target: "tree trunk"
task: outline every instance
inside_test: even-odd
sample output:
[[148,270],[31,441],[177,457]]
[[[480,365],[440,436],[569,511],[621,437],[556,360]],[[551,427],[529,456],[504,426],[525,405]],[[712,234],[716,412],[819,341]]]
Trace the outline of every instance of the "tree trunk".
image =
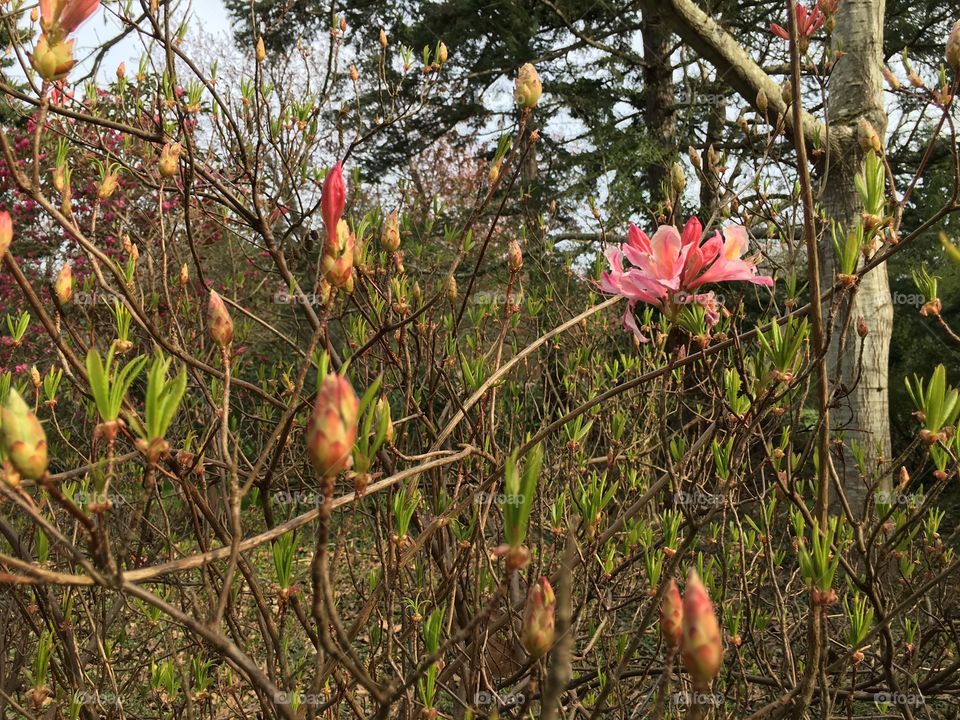
[[669,182],[672,165],[676,156],[676,114],[670,52],[670,30],[659,10],[647,9],[643,15],[642,28],[644,69],[645,122],[648,133],[657,144],[657,152],[647,168],[647,178],[649,183],[651,199],[655,202],[665,200],[669,193],[663,193],[664,184]]
[[718,154],[715,147],[720,145],[726,122],[727,102],[719,82],[709,84],[711,96],[719,99],[715,104],[711,104],[702,155],[703,169],[703,175],[701,181],[699,218],[707,225],[712,224],[719,209],[720,186],[720,174],[715,162]]
[[[877,473],[877,462],[890,459],[891,450],[889,424],[888,383],[888,358],[893,316],[886,263],[865,275],[851,301],[846,297],[831,318],[828,363],[835,403],[831,411],[831,429],[844,435],[843,465],[837,468],[854,512],[859,512],[866,498],[867,484],[860,477],[850,451],[850,442],[857,442],[865,445],[868,477]],[[820,198],[828,223],[835,221],[843,228],[853,227],[863,209],[854,186],[854,176],[862,170],[864,155],[857,138],[857,124],[861,117],[867,119],[883,139],[887,118],[883,106],[882,63],[884,0],[844,0],[840,7],[833,41],[834,47],[843,47],[844,54],[836,63],[830,78],[827,108],[829,133],[837,143],[831,147]],[[822,286],[826,288],[835,283],[836,259],[828,226],[822,239]],[[862,341],[856,327],[861,316],[869,331]]]

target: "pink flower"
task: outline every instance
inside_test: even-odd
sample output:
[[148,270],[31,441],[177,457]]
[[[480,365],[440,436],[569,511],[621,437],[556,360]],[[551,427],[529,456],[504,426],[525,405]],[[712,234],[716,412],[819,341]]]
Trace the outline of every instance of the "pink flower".
[[39,5],[44,28],[57,28],[63,36],[68,35],[74,31],[96,11],[100,4],[100,0],[40,0]]
[[[795,12],[797,28],[801,46],[804,52],[810,39],[824,23],[825,18],[819,6],[814,6],[812,10],[808,10],[804,5],[797,3]],[[772,33],[785,40],[790,40],[789,30],[774,22],[770,27]]]
[[694,278],[695,272],[691,274],[691,279],[686,287],[691,290],[704,284],[726,281],[745,281],[772,288],[774,281],[770,276],[758,276],[756,264],[741,258],[748,246],[747,230],[741,226],[731,226],[724,229],[723,234],[724,240],[721,248],[719,234],[707,241],[702,248],[698,248],[703,267],[714,259],[713,263],[702,275]]
[[711,327],[719,321],[720,306],[713,292],[695,294],[690,292],[706,284],[727,281],[745,281],[772,288],[774,281],[770,276],[759,276],[754,261],[742,258],[748,247],[747,231],[741,226],[730,226],[701,243],[702,225],[696,217],[691,217],[680,234],[673,226],[661,225],[651,239],[633,224],[629,229],[626,244],[606,247],[605,252],[611,269],[601,274],[599,285],[603,292],[624,297],[629,301],[622,323],[642,342],[648,341],[641,332],[632,313],[638,301],[657,308],[674,320],[681,307],[692,302],[701,305],[706,312],[706,321]]
[[0,259],[4,255],[12,242],[13,231],[12,219],[8,211],[0,211]]

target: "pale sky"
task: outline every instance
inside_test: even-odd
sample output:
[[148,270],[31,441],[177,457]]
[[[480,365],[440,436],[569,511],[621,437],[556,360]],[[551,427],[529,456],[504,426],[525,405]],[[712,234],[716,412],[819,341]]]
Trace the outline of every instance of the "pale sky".
[[[101,6],[97,13],[76,32],[76,56],[83,66],[83,60],[90,57],[92,52],[121,32],[122,26],[115,16],[115,3]],[[192,15],[191,29],[198,29],[209,35],[221,36],[228,41],[232,39],[228,15],[221,0],[194,0],[190,4],[182,3]],[[142,42],[135,33],[131,34],[111,49],[103,61],[99,73],[101,77],[112,76],[119,64],[124,61],[130,69],[134,69],[144,51]]]

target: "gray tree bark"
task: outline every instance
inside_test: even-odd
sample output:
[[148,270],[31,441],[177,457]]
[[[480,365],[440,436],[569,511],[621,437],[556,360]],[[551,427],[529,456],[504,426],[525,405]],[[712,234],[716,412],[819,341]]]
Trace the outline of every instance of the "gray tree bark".
[[[891,453],[888,394],[888,362],[893,316],[887,268],[885,263],[864,276],[851,302],[843,301],[832,319],[828,364],[835,399],[831,414],[832,431],[844,434],[843,464],[837,469],[843,479],[845,491],[855,512],[863,507],[868,487],[857,471],[850,449],[850,442],[862,443],[866,449],[868,476],[875,472],[878,462],[889,460]],[[829,80],[827,107],[828,133],[831,137],[820,200],[828,222],[835,221],[844,228],[851,228],[860,217],[862,206],[854,185],[854,176],[863,169],[864,155],[857,138],[857,122],[864,117],[884,137],[887,119],[883,104],[882,56],[884,0],[843,0],[837,18],[834,45],[843,48],[844,54],[835,64]],[[828,230],[822,240],[822,287],[830,287],[835,283],[836,257]],[[869,333],[861,340],[857,332],[858,317],[863,317]]]

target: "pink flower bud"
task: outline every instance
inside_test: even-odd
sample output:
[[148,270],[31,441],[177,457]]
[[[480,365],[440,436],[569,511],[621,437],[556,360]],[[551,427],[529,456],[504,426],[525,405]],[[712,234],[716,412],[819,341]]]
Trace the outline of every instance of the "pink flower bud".
[[675,581],[671,578],[668,583],[666,591],[662,599],[660,609],[660,620],[661,634],[665,643],[670,647],[677,647],[681,638],[683,615],[683,606],[681,596]]
[[8,250],[12,241],[13,234],[12,219],[8,211],[0,211],[0,260]]
[[389,213],[386,219],[381,240],[382,247],[389,252],[396,252],[399,248],[401,243],[398,212],[394,211]]
[[109,199],[114,193],[118,186],[118,175],[115,173],[109,173],[104,176],[98,188],[98,192],[97,194],[99,199]]
[[61,305],[65,305],[69,303],[73,296],[73,289],[72,266],[68,261],[60,270],[54,283],[54,290],[58,300]]
[[356,242],[345,220],[339,220],[335,234],[329,235],[324,254],[321,261],[321,270],[325,279],[333,286],[341,289],[348,293],[352,293],[354,285],[353,270],[355,256]]
[[683,600],[682,635],[681,648],[683,664],[692,676],[694,687],[700,689],[706,689],[719,671],[722,663],[723,651],[720,631],[713,604],[695,569],[690,569]]
[[531,554],[528,548],[524,545],[520,545],[512,546],[508,544],[503,544],[495,547],[492,553],[494,557],[503,559],[507,570],[511,572],[525,568],[529,563],[531,559]]
[[338,161],[329,171],[323,183],[321,198],[321,210],[322,218],[329,235],[336,233],[337,227],[345,208],[346,191],[342,173],[342,164]]
[[532,658],[539,658],[546,654],[552,646],[555,635],[555,619],[556,597],[547,578],[542,576],[537,583],[530,588],[525,609],[522,636],[522,644]]
[[331,286],[336,287],[350,294],[354,288],[353,265],[353,252],[346,252],[338,257],[328,254],[324,255],[321,262],[321,268],[324,278]]
[[310,459],[319,477],[327,477],[334,476],[350,466],[352,449],[356,440],[359,409],[359,401],[348,379],[332,373],[326,376],[320,386],[313,411],[307,427],[307,448]]
[[533,64],[527,63],[520,68],[515,83],[515,90],[514,94],[517,104],[523,109],[531,109],[536,106],[542,94],[542,86],[540,78]]
[[223,349],[233,341],[234,331],[232,320],[221,296],[215,291],[211,289],[207,309],[207,318],[209,331],[212,339]]
[[75,64],[73,51],[75,40],[51,42],[46,33],[40,35],[40,37],[35,45],[34,50],[30,58],[31,63],[43,79],[49,81],[54,81],[62,79],[66,76]]
[[177,172],[178,168],[180,155],[182,151],[182,146],[178,143],[168,143],[162,148],[158,166],[161,176],[169,178],[174,176]]
[[891,90],[897,91],[901,88],[901,84],[888,66],[884,65],[881,69],[883,75]]
[[512,240],[508,248],[508,266],[511,272],[519,272],[523,266],[523,257],[522,250],[519,244],[516,240]]
[[871,123],[866,118],[862,117],[858,121],[857,135],[860,146],[866,152],[871,150],[878,153],[882,151],[882,144],[879,136]]
[[960,20],[953,27],[947,39],[945,51],[945,58],[948,64],[955,72],[960,71]]
[[0,412],[0,428],[6,453],[17,472],[28,479],[39,480],[46,471],[48,463],[48,453],[46,436],[40,422],[15,389],[10,389],[7,402]]

